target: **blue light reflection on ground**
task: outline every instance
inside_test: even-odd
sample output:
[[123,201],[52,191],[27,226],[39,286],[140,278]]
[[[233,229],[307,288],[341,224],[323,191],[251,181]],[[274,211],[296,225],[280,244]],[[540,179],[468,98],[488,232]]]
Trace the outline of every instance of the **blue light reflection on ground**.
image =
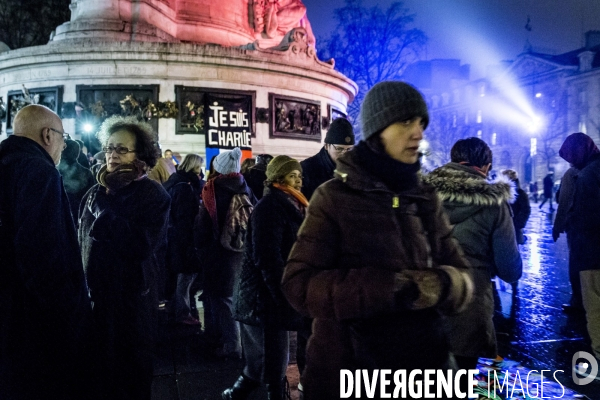
[[527,236],[529,243],[529,257],[526,264],[524,270],[529,273],[533,273],[536,274],[540,272],[540,266],[541,268],[540,260],[539,235],[538,233],[530,232]]

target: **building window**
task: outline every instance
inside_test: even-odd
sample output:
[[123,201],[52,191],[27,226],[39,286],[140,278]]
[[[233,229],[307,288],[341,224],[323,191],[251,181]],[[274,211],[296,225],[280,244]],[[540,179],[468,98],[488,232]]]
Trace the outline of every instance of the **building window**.
[[452,116],[452,127],[455,128],[457,127],[457,115],[454,113]]
[[453,102],[455,103],[459,103],[460,101],[460,91],[457,89],[456,88],[453,92]]
[[478,130],[477,132],[477,136],[480,140],[482,137],[482,130]]
[[480,97],[484,97],[486,93],[485,92],[485,84],[481,84],[479,88],[479,95]]
[[477,123],[482,123],[482,112],[483,111],[479,110],[477,112]]
[[492,134],[492,146],[495,146],[497,143],[497,134],[498,133],[494,132]]
[[532,157],[536,155],[537,153],[537,138],[531,138],[530,143],[530,156]]
[[449,94],[447,93],[443,93],[442,96],[442,105],[445,106],[449,104]]

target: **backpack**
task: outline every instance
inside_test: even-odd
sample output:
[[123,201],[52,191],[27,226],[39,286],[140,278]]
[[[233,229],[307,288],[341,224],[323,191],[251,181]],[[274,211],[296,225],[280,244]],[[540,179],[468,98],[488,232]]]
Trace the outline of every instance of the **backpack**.
[[244,247],[246,233],[250,217],[254,207],[247,194],[235,194],[230,202],[223,227],[220,236],[220,243],[225,249],[236,252],[242,252]]

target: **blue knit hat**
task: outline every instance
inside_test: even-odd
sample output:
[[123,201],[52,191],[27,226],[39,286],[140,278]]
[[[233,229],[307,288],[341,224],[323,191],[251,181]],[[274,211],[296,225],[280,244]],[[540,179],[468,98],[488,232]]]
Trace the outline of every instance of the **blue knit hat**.
[[216,171],[224,175],[240,172],[240,162],[242,154],[241,150],[237,147],[232,150],[223,152],[216,156],[214,160],[213,166]]

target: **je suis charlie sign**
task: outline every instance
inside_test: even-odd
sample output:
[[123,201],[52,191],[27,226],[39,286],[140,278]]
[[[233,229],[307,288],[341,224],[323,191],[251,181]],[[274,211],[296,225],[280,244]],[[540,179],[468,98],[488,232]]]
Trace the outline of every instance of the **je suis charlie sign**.
[[225,94],[207,93],[207,100],[204,114],[205,118],[205,124],[206,144],[207,148],[215,148],[227,150],[237,147],[243,150],[251,150],[252,120],[252,96],[237,96],[230,94]]

